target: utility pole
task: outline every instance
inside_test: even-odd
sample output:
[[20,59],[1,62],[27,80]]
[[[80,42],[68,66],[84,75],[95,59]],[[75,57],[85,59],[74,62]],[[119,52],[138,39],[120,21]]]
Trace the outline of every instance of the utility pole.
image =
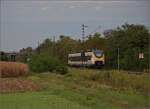
[[53,55],[55,55],[55,36],[53,36]]
[[[84,45],[85,35],[85,28],[89,27],[87,25],[86,27],[83,23],[82,25],[82,37],[83,45]],[[83,47],[84,47],[84,46],[83,46]]]
[[[89,27],[87,25],[86,27],[83,23],[81,26],[82,26],[82,35],[83,47],[83,51],[85,47],[84,41],[85,39],[85,28]],[[85,55],[84,51],[81,52],[82,62],[82,66],[85,67],[84,64],[85,59]]]
[[55,42],[55,36],[53,36],[53,42]]
[[84,38],[85,33],[84,29],[85,25],[83,23],[82,26],[82,39],[84,43],[84,40],[85,36]]
[[119,62],[120,64],[119,60],[119,56],[120,52],[118,47],[118,71],[120,71],[120,70],[119,66],[120,68]]
[[40,54],[40,45],[38,40],[38,54]]

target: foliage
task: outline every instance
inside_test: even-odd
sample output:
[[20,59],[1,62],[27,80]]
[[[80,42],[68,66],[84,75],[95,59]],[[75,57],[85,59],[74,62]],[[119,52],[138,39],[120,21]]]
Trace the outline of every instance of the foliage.
[[148,95],[150,90],[149,83],[149,75],[145,73],[146,74],[141,75],[131,74],[126,73],[128,72],[123,71],[117,72],[119,71],[101,71],[85,69],[84,70],[80,69],[77,69],[74,68],[70,69],[70,72],[72,72],[74,77],[81,78],[84,80],[89,80],[94,81],[98,83],[107,85],[111,87],[116,88],[120,90],[124,89],[131,90],[134,92],[142,93],[146,95]]
[[89,35],[87,40],[86,40],[84,45],[85,47],[85,49],[99,49],[103,50],[105,41],[106,40],[102,37],[100,36],[102,35],[96,32],[93,36],[91,35]]
[[43,40],[45,41],[39,45],[36,49],[37,52],[40,53],[44,52],[48,52],[52,55],[54,55],[55,49],[54,50],[55,43],[56,42],[54,42],[50,39],[46,38],[48,39]]
[[8,61],[8,57],[7,56],[4,52],[0,52],[0,61]]
[[57,73],[58,71],[59,73],[64,75],[64,74],[68,73],[68,70],[66,66],[57,66],[56,69]]
[[75,51],[77,49],[77,45],[80,43],[78,42],[75,40],[74,40],[67,36],[65,37],[64,35],[62,38],[62,35],[60,39],[57,43],[57,54],[59,54],[58,58],[64,62],[67,62],[68,56],[68,55],[70,52],[71,51]]
[[[121,69],[132,70],[138,70],[140,71],[145,69],[149,69],[148,66],[149,65],[148,60],[148,46],[149,42],[150,34],[148,30],[144,25],[124,24],[116,29],[112,30],[108,30],[103,33],[106,40],[105,41],[104,52],[105,50],[105,57],[106,66],[104,67],[111,68],[117,69],[117,50],[119,47],[120,53],[120,67]],[[144,53],[144,59],[139,59],[139,53]]]
[[[100,33],[96,32],[95,34],[91,35],[91,34],[86,37],[84,41],[79,40],[81,39],[75,40],[73,39],[69,36],[60,35],[59,40],[55,41],[48,38],[43,41],[35,50],[29,47],[25,49],[20,50],[20,53],[25,54],[21,57],[26,60],[29,55],[32,51],[32,54],[37,53],[49,52],[50,54],[51,55],[56,57],[60,60],[65,63],[67,63],[68,58],[68,54],[72,51],[76,51],[88,49],[99,49],[104,50],[105,58],[105,68],[112,69],[117,69],[118,65],[118,47],[120,52],[119,55],[120,63],[120,67],[121,69],[130,70],[144,71],[149,69],[149,53],[148,51],[150,34],[148,28],[143,25],[139,25],[129,24],[126,23],[121,26],[115,29],[105,30],[103,33],[103,37]],[[139,53],[143,53],[144,55],[144,59],[139,59]]]
[[32,47],[28,47],[20,49],[19,53],[17,57],[17,61],[27,63],[29,55],[30,56],[36,54],[36,52],[33,48],[32,50]]
[[59,61],[56,57],[52,56],[48,53],[44,52],[44,53],[34,55],[29,58],[30,59],[28,63],[30,67],[30,70],[34,72],[51,72],[55,70],[56,70],[60,73],[63,74],[67,73],[67,69],[65,65]]

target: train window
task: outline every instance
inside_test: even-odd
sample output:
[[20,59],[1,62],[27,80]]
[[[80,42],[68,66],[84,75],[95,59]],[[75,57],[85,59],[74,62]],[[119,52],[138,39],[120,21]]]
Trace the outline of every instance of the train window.
[[86,60],[91,60],[91,56],[86,57],[89,58]]
[[69,57],[69,60],[72,61],[80,61],[81,59],[81,57],[79,56],[75,56],[77,57]]
[[84,56],[83,58],[82,56],[82,61],[86,61],[91,60],[91,56]]
[[91,56],[85,56],[81,58],[80,56],[75,56],[77,57],[69,57],[68,59],[71,61],[86,61],[91,60]]
[[96,51],[95,53],[94,51],[95,56],[99,58],[102,57],[103,53],[103,52]]

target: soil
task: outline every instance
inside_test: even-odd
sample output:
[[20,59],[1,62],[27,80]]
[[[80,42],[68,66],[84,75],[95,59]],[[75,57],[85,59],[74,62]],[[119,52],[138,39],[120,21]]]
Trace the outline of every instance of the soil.
[[38,91],[42,90],[42,89],[30,80],[26,80],[21,78],[0,78],[0,93],[4,93],[17,92],[33,91]]

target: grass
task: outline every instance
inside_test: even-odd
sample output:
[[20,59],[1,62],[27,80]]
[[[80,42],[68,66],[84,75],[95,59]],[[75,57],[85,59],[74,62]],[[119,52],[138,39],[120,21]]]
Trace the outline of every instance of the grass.
[[76,69],[72,68],[71,70],[70,68],[70,72],[72,72],[73,76],[77,77],[75,78],[80,78],[85,80],[94,81],[100,84],[104,84],[111,87],[116,88],[119,90],[126,90],[124,89],[130,90],[136,93],[141,93],[146,95],[147,96],[149,94],[150,90],[149,81],[150,83],[150,75],[146,74],[146,73],[142,75],[130,74],[127,73],[123,71],[117,72],[119,71],[101,71],[85,69]]
[[[149,97],[146,95],[142,93],[135,93],[134,91],[130,90],[121,90],[117,88],[104,84],[106,82],[101,82],[96,79],[93,80],[93,74],[91,79],[91,74],[88,73],[92,72],[96,72],[93,70],[80,69],[70,68],[69,71],[70,73],[65,75],[61,75],[53,73],[47,73],[33,74],[23,79],[29,79],[33,81],[44,89],[43,91],[39,92],[14,93],[6,94],[2,94],[1,97],[1,105],[2,109],[34,109],[48,109],[52,108],[63,109],[88,109],[86,108],[93,109],[101,109],[99,108],[106,109],[138,109],[148,109],[149,105]],[[85,75],[90,75],[86,77]]]
[[21,93],[9,94],[5,94],[1,95],[2,102],[1,107],[3,109],[42,109],[59,108],[63,107],[64,109],[71,108],[79,108],[83,107],[81,106],[77,103],[70,101],[64,98],[58,97],[60,96],[50,94],[49,92],[27,92],[25,93]]

